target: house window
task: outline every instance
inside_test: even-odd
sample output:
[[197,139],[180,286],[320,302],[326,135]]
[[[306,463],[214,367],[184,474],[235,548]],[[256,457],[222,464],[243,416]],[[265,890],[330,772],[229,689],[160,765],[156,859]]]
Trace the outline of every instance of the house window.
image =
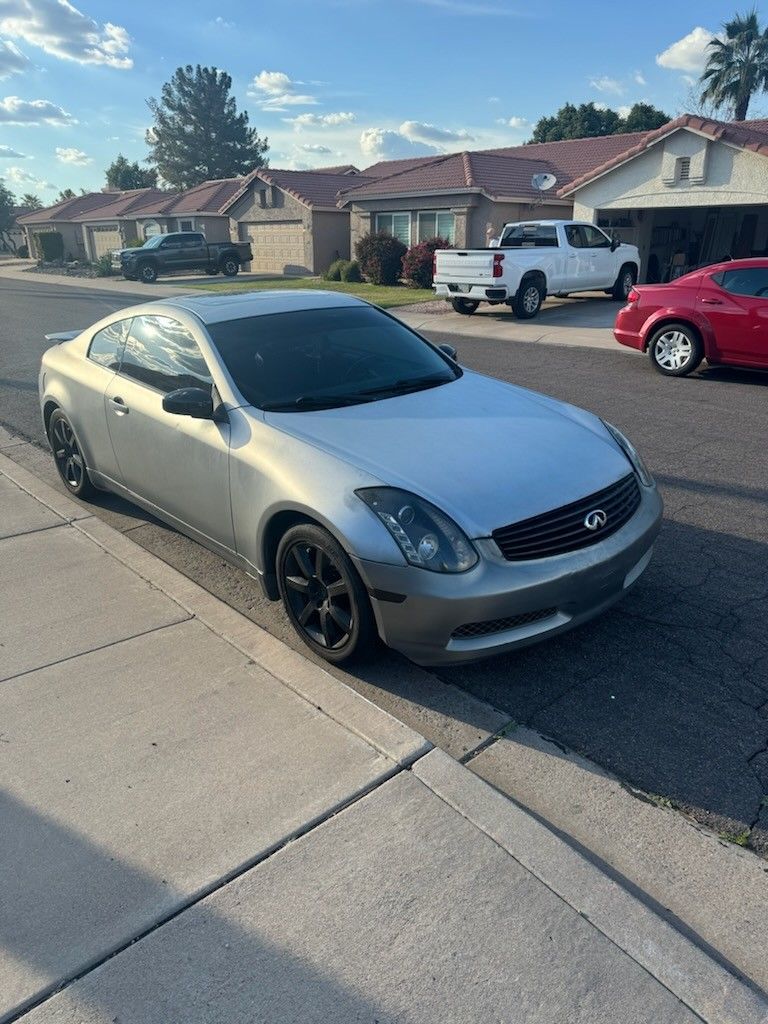
[[184,220],[179,220],[179,231],[194,231],[194,221],[190,219]]
[[402,213],[376,214],[376,231],[382,231],[387,232],[407,246],[411,245],[411,215],[407,212]]
[[447,240],[453,244],[455,221],[454,214],[446,211],[429,212],[419,211],[418,216],[418,241],[421,242],[435,237],[439,237]]
[[690,164],[691,162],[690,157],[683,157],[678,159],[678,179],[681,181],[686,181],[690,179]]

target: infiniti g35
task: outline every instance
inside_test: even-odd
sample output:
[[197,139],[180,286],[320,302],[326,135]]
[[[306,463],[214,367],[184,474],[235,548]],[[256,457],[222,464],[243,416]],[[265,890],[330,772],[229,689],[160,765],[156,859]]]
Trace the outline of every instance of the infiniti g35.
[[80,332],[56,335],[41,364],[40,395],[44,425],[59,473],[70,493],[85,499],[94,488],[116,491],[256,576],[270,599],[279,600],[304,643],[328,661],[342,662],[369,648],[377,636],[421,665],[472,660],[551,636],[592,618],[620,598],[647,567],[661,518],[661,502],[653,481],[635,448],[618,430],[588,412],[459,367],[451,349],[435,346],[382,310],[349,296],[313,291],[277,291],[224,296],[183,297],[127,308]]

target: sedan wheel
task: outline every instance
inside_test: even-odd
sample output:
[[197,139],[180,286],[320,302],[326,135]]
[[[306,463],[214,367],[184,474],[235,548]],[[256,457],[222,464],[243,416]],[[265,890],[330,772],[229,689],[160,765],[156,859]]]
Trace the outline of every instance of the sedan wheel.
[[358,574],[344,551],[331,535],[320,527],[302,524],[287,531],[279,546],[277,556],[277,572],[279,589],[287,614],[303,642],[323,658],[337,664],[360,656],[375,638],[375,626],[367,594]]
[[662,374],[673,376],[684,376],[695,370],[702,361],[703,355],[701,343],[697,335],[688,327],[682,324],[669,324],[657,331],[649,343],[649,356],[654,367]]
[[49,440],[53,453],[56,467],[60,477],[70,493],[81,498],[89,497],[94,489],[88,477],[85,461],[71,425],[62,411],[57,409],[53,413],[49,422]]

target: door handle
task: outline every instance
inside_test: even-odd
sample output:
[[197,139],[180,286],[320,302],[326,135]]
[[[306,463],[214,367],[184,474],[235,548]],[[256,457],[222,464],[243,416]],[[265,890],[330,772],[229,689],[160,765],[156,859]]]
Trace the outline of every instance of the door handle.
[[114,412],[118,415],[126,415],[129,411],[129,409],[121,397],[115,397],[109,399],[109,403]]
[[702,304],[723,305],[722,300],[715,298],[707,298],[705,297],[701,299]]

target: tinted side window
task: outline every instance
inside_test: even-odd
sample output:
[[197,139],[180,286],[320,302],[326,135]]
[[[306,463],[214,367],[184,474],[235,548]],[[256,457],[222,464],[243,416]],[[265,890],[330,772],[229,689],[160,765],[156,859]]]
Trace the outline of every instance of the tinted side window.
[[172,249],[181,249],[181,242],[179,237],[175,235],[170,235],[162,242],[159,247],[165,250]]
[[212,382],[207,366],[193,336],[177,320],[164,316],[139,316],[134,318],[125,346],[121,367],[122,374],[165,393],[184,387],[209,387]]
[[123,348],[131,323],[131,318],[114,323],[96,333],[91,340],[88,352],[88,358],[97,363],[109,369],[118,370]]
[[742,269],[729,270],[722,272],[721,286],[727,291],[737,294],[768,298],[768,268],[746,268]]
[[189,248],[199,248],[203,243],[202,236],[197,234],[188,236],[182,238],[182,248],[188,249]]
[[610,240],[598,229],[588,225],[582,225],[581,229],[584,234],[585,242],[586,247],[593,248],[609,248],[611,244]]

